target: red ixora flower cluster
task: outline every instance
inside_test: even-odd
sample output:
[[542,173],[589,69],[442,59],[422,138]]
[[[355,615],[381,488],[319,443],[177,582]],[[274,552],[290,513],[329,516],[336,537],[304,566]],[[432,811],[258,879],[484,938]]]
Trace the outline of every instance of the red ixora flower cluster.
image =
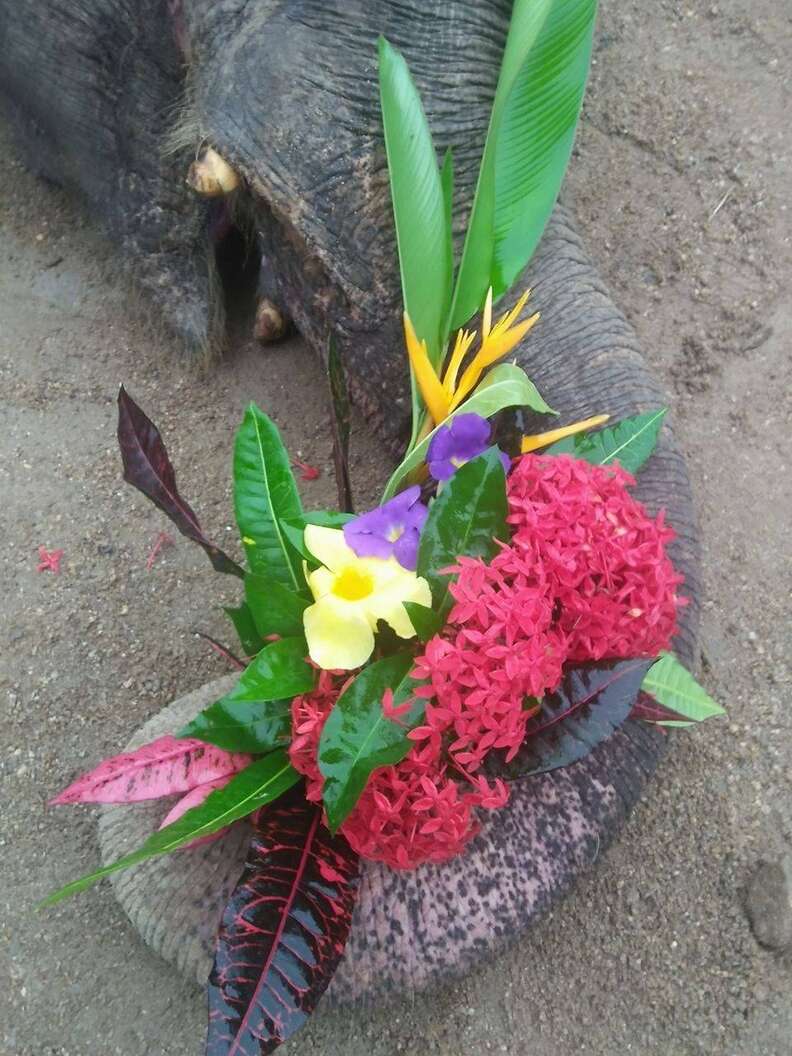
[[[513,758],[524,739],[526,725],[540,697],[560,685],[563,663],[638,656],[653,657],[668,646],[676,627],[677,610],[686,601],[676,593],[680,580],[664,550],[673,533],[660,516],[653,520],[625,488],[635,480],[618,466],[598,467],[567,456],[524,456],[515,463],[507,482],[512,539],[488,565],[480,559],[460,557],[451,590],[455,603],[442,634],[432,638],[416,661],[413,675],[424,683],[415,693],[426,700],[424,722],[408,734],[415,745],[401,764],[376,770],[341,831],[360,855],[400,869],[445,860],[459,853],[478,830],[474,808],[498,809],[508,801],[508,788],[498,780],[491,787],[478,771],[490,751],[501,750]],[[292,714],[294,739],[290,751],[293,766],[307,777],[309,800],[321,800],[321,778],[316,759],[321,728],[340,691],[339,681],[324,671],[316,691],[294,700]],[[398,722],[398,713],[384,700],[384,713]]]
[[[353,810],[339,829],[361,857],[384,862],[395,869],[409,869],[425,862],[442,862],[458,854],[479,829],[473,811],[475,807],[496,809],[506,804],[508,792],[503,782],[496,779],[491,787],[483,776],[469,779],[464,786],[453,779],[449,765],[441,760],[439,751],[432,744],[414,747],[401,763],[375,770]],[[306,796],[309,801],[321,802],[322,778],[317,761],[318,746],[323,725],[343,687],[340,679],[327,672],[321,672],[318,686],[312,693],[296,697],[292,704],[293,739],[289,752],[292,765],[306,777]],[[391,710],[387,699],[382,703],[386,713],[398,722],[400,708]]]

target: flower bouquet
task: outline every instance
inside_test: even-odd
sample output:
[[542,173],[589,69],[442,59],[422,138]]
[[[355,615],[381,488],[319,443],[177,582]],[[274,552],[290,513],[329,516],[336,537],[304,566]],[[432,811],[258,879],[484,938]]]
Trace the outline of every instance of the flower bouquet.
[[607,414],[528,436],[503,429],[503,411],[554,414],[520,366],[505,360],[540,319],[526,312],[528,290],[495,320],[494,305],[515,283],[542,234],[568,160],[589,62],[594,0],[518,3],[515,8],[459,267],[452,242],[453,163],[449,152],[439,168],[423,109],[406,62],[383,38],[379,45],[381,103],[405,309],[404,330],[412,382],[412,430],[404,458],[387,483],[380,506],[356,516],[352,513],[346,459],[349,419],[340,356],[328,348],[340,509],[305,512],[278,428],[255,404],[248,407],[233,446],[234,506],[247,566],[243,567],[208,540],[178,487],[160,432],[121,388],[118,433],[125,479],[153,500],[182,533],[205,549],[215,569],[241,579],[245,598],[229,612],[245,659],[223,650],[240,671],[236,685],[179,730],[102,764],[70,785],[53,802],[129,803],[178,794],[180,798],[141,848],[54,893],[50,903],[143,860],[215,840],[234,823],[250,826],[247,863],[220,921],[210,981],[208,1054],[269,1053],[304,1023],[332,979],[349,934],[361,860],[407,871],[462,855],[477,832],[507,804],[514,783],[578,762],[629,718],[681,727],[722,712],[669,651],[684,598],[666,547],[674,531],[631,495],[634,475],[651,455],[666,412],[659,409],[607,426]]

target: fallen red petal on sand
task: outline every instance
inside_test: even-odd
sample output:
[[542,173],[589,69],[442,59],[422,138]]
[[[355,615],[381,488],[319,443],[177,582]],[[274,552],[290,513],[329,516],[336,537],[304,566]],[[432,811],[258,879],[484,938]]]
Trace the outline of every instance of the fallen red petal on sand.
[[291,465],[301,471],[301,479],[304,481],[310,481],[318,479],[321,473],[320,469],[309,464],[300,459],[294,458]]
[[158,535],[154,543],[147,559],[146,566],[147,571],[151,571],[158,555],[165,546],[175,546],[173,538],[168,533],[161,531]]
[[59,574],[60,568],[60,562],[64,554],[64,549],[56,549],[49,552],[43,545],[38,547],[39,561],[37,568],[37,572],[51,571],[55,574]]

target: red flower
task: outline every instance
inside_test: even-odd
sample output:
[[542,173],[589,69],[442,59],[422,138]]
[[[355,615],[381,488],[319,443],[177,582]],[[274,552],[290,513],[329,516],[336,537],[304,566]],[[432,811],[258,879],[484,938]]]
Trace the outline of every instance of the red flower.
[[540,456],[528,454],[517,461],[508,479],[509,521],[514,527],[513,546],[527,566],[541,566],[558,609],[558,628],[568,639],[568,659],[577,662],[635,656],[653,657],[668,647],[676,629],[677,611],[687,601],[676,593],[683,577],[676,573],[666,553],[666,545],[675,535],[664,523],[663,512],[654,521],[626,489],[635,479],[617,465],[597,466],[566,456]]
[[[339,830],[362,857],[383,862],[396,869],[411,869],[425,862],[442,862],[458,854],[478,830],[473,808],[497,809],[508,800],[508,789],[498,780],[491,789],[483,779],[473,780],[462,771],[452,773],[448,765],[441,761],[439,745],[416,745],[401,763],[375,770],[358,802]],[[289,752],[292,765],[306,777],[307,797],[312,803],[321,801],[322,779],[316,759],[322,727],[341,689],[340,680],[326,673],[321,674],[318,688],[310,694],[295,698],[292,707],[293,740]]]

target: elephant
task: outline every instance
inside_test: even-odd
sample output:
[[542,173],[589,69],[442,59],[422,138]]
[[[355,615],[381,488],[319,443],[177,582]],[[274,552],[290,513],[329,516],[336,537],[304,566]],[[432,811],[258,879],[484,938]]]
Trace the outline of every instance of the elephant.
[[[376,38],[381,32],[405,54],[421,92],[438,149],[454,148],[457,204],[469,208],[510,14],[507,0],[72,0],[18,0],[0,10],[0,92],[26,157],[40,174],[78,192],[171,327],[198,356],[220,354],[237,310],[265,336],[276,336],[292,323],[321,357],[331,333],[341,351],[353,399],[394,449],[406,435],[410,399],[400,322],[400,289],[376,80]],[[584,760],[562,770],[515,784],[510,803],[487,824],[464,857],[405,873],[367,864],[347,952],[327,996],[339,1002],[424,986],[459,974],[510,942],[557,900],[616,834],[661,758],[669,737],[657,729],[630,720]],[[618,418],[663,405],[666,397],[643,361],[634,332],[614,305],[585,251],[568,208],[559,203],[517,288],[529,287],[542,318],[516,356],[564,422],[604,411]],[[145,938],[189,975],[205,981],[221,899],[241,870],[245,830],[237,828],[221,842],[151,863],[116,878],[116,893]],[[700,592],[698,537],[688,476],[670,424],[665,425],[655,454],[640,475],[636,492],[653,512],[663,506],[677,534],[670,554],[685,578],[686,605],[674,648],[685,664],[695,666]],[[157,826],[148,807],[106,807],[101,823],[103,856],[109,860]],[[201,705],[193,697],[163,712],[140,736],[172,731]]]

